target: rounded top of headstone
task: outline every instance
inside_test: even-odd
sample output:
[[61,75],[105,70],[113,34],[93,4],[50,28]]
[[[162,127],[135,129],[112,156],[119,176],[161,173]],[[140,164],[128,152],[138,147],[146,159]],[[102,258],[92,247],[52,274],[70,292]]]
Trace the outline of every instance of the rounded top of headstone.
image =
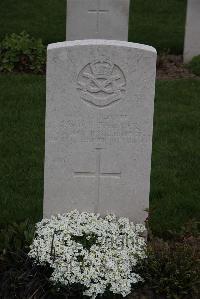
[[142,44],[129,42],[123,41],[113,40],[93,39],[89,39],[85,40],[81,40],[69,41],[54,43],[48,45],[48,50],[51,50],[61,48],[70,47],[83,46],[102,45],[124,47],[128,48],[132,48],[140,50],[142,50],[150,52],[157,54],[157,52],[155,48],[151,46]]

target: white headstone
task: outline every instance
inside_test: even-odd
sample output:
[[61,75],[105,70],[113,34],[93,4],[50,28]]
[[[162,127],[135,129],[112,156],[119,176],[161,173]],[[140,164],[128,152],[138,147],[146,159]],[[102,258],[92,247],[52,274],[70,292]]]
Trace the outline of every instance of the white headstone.
[[188,0],[187,8],[186,27],[185,37],[184,54],[184,62],[186,63],[190,61],[194,56],[200,55],[200,0]]
[[156,52],[154,48],[148,46],[119,41],[97,40],[85,40],[81,41],[67,42],[48,45],[47,80],[46,127],[44,194],[44,216],[64,212],[75,209],[82,211],[100,212],[102,215],[112,212],[119,216],[125,216],[137,222],[144,222],[147,215],[145,211],[149,205],[149,196],[152,142],[155,76],[156,70]]
[[66,39],[72,41],[72,40],[87,39],[110,39],[123,40],[128,41],[128,32],[129,10],[129,4],[130,0],[67,0],[67,35]]

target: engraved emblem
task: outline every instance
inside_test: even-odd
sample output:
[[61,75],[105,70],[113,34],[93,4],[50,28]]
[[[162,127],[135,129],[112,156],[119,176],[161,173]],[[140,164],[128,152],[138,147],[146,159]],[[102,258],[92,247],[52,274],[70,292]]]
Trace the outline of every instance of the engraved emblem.
[[103,108],[108,106],[122,99],[125,93],[126,89],[126,80],[124,74],[121,69],[117,65],[112,63],[109,59],[103,57],[90,63],[85,66],[80,72],[78,76],[77,81],[78,86],[77,88],[80,92],[81,99],[89,103],[90,104],[99,108]]

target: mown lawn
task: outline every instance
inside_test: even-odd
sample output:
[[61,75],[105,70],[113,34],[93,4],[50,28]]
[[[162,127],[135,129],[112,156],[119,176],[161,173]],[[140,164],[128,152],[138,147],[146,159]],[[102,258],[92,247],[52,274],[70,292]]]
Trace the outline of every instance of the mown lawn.
[[[145,43],[156,47],[159,52],[183,53],[184,30],[185,22],[186,0],[131,0],[130,15],[129,38],[130,41]],[[24,30],[36,37],[42,38],[45,44],[65,40],[66,6],[66,0],[34,0],[30,1],[24,0],[0,0],[0,40],[8,33],[19,33]]]
[[132,0],[130,10],[129,35],[129,40],[133,42],[137,42],[151,45],[155,47],[159,53],[167,53],[182,54],[183,52],[184,37],[185,31],[186,5],[186,0]]
[[[200,103],[199,99],[200,89],[200,80],[177,80],[175,81],[157,81],[155,105],[155,117],[151,185],[150,205],[151,219],[151,227],[156,234],[164,234],[167,230],[174,229],[178,230],[190,220],[198,218],[200,211],[200,137]],[[45,92],[45,77],[30,75],[0,75],[0,117],[1,121],[0,168],[0,224],[22,220],[29,218],[34,222],[41,218],[42,214],[43,180],[44,138]]]
[[199,99],[200,91],[200,80],[176,80],[172,81],[163,81],[157,82],[155,105],[154,130],[152,164],[151,189],[150,199],[151,226],[158,233],[169,230],[177,229],[194,219],[199,219],[200,211],[200,138],[200,103]]
[[45,103],[45,77],[26,75],[6,75],[0,77],[0,133],[1,131],[0,145],[0,222],[5,223],[25,219],[30,217],[33,221],[40,218],[42,214],[43,171],[44,143],[44,125]]

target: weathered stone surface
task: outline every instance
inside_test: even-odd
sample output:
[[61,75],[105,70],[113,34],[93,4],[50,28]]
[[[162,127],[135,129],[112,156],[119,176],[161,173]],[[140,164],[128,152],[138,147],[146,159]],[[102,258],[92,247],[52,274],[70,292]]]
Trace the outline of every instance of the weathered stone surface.
[[188,0],[187,9],[186,28],[185,35],[184,56],[184,62],[186,63],[190,61],[194,56],[200,55],[200,0]]
[[102,214],[113,212],[119,215],[129,217],[136,222],[143,222],[148,214],[144,211],[149,205],[149,194],[152,140],[156,52],[154,48],[147,46],[125,42],[98,40],[76,41],[53,44],[48,46],[46,123],[44,206],[44,216],[68,211],[76,208],[82,211],[94,211]]
[[129,4],[130,0],[67,0],[67,35],[66,40],[93,39],[97,38],[101,39],[123,40],[128,41],[128,31],[129,9]]

